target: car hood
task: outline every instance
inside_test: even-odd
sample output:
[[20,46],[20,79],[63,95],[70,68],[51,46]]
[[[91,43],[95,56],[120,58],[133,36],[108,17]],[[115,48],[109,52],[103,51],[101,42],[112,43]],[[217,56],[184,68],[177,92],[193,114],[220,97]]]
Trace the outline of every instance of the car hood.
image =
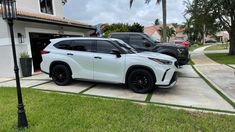
[[170,56],[164,54],[152,52],[140,52],[142,53],[137,53],[138,56],[149,58],[154,58],[158,59],[169,60],[175,62],[173,61],[178,61],[176,59]]

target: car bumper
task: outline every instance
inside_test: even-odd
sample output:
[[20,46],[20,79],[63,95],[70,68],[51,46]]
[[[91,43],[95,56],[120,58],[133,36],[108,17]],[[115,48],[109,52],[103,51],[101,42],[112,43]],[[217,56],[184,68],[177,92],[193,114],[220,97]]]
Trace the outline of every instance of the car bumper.
[[172,77],[171,81],[170,81],[169,85],[156,85],[160,88],[170,88],[176,85],[178,77],[178,73],[176,72],[175,72]]
[[190,54],[186,55],[188,56],[183,57],[179,57],[178,60],[179,65],[184,65],[188,64],[188,63],[190,59]]

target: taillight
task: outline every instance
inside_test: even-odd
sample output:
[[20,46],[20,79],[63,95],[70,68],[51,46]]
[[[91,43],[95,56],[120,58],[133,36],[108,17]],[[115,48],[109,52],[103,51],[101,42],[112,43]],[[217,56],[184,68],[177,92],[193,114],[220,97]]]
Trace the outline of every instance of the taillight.
[[51,52],[43,50],[40,52],[43,56],[43,54],[47,54]]

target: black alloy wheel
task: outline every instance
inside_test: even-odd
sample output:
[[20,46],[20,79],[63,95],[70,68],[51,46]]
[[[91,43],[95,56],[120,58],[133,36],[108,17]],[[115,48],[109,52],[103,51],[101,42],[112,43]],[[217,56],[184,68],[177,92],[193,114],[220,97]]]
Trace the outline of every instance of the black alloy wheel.
[[127,81],[127,84],[128,88],[132,89],[134,92],[139,93],[147,93],[152,91],[155,85],[155,83],[153,75],[148,71],[143,69],[137,69],[133,71],[129,74]]
[[55,83],[60,86],[64,86],[69,84],[71,80],[71,75],[70,71],[66,66],[62,65],[57,65],[53,67],[51,73],[52,78]]

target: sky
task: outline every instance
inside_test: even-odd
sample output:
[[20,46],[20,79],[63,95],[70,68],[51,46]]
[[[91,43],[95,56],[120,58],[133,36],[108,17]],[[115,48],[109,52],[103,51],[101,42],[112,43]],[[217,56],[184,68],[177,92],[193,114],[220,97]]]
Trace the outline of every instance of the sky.
[[[162,23],[162,10],[161,5],[156,5],[156,0],[152,0],[148,5],[144,4],[144,0],[135,0],[131,9],[129,7],[129,0],[68,0],[68,2],[65,6],[64,11],[65,9],[65,17],[71,19],[77,20],[88,24],[95,25],[101,23],[120,23],[118,22],[133,24],[131,23],[137,22],[145,26],[149,26],[153,24],[157,17],[158,18],[159,18]],[[185,8],[185,5],[183,4],[184,0],[167,0],[167,23],[179,23],[179,24],[185,21],[184,17],[183,16]]]

